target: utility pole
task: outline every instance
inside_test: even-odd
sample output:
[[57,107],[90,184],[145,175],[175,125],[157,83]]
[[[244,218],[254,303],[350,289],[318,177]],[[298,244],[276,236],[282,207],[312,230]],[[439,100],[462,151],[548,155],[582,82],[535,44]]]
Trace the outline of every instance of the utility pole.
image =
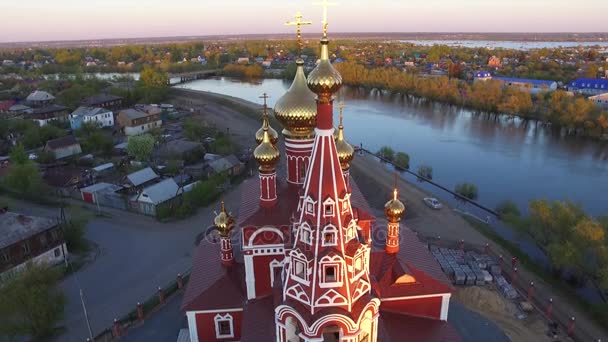
[[87,311],[84,299],[83,289],[80,289],[80,297],[84,315],[86,322],[90,340],[93,341],[93,336],[91,327]]

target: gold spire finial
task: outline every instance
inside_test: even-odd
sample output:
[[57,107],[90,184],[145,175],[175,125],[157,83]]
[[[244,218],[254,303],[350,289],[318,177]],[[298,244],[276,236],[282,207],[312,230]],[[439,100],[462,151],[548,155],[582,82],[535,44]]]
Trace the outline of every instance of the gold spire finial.
[[327,19],[328,15],[327,11],[329,6],[334,6],[338,3],[334,3],[327,0],[321,0],[320,2],[316,2],[312,4],[314,5],[318,5],[322,6],[323,10],[323,38],[326,39],[327,37],[327,31],[328,21]]
[[343,110],[345,106],[344,107],[344,102],[341,100],[340,99],[339,106],[339,127],[342,128],[343,126]]
[[304,21],[302,20],[303,16],[302,16],[301,12],[298,11],[295,15],[295,20],[293,21],[288,21],[284,24],[287,26],[296,26],[296,30],[298,47],[298,58],[301,58],[303,47],[303,45],[301,37],[301,26],[304,25],[310,25],[313,23],[310,21]]
[[278,142],[278,133],[271,127],[270,127],[268,111],[267,100],[270,96],[266,93],[264,93],[258,97],[264,99],[263,110],[263,124],[261,128],[256,132],[255,138],[258,145],[263,142],[264,132],[267,132],[270,140],[273,145]]

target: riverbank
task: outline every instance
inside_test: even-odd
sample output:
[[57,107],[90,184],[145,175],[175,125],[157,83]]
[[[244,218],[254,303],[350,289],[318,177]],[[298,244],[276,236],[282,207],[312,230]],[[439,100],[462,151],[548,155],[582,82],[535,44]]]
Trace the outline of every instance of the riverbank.
[[[447,207],[440,211],[432,211],[421,202],[429,194],[415,185],[400,178],[398,185],[407,208],[407,213],[404,221],[407,226],[424,236],[435,237],[440,234],[443,239],[457,241],[463,239],[468,243],[484,246],[488,242],[493,250],[504,255],[506,261],[511,258],[511,254],[485,237],[464,219]],[[192,106],[193,110],[204,113],[205,119],[221,127],[227,128],[247,147],[253,147],[253,134],[259,128],[261,115],[258,104],[226,95],[182,89],[173,89],[174,100],[178,103]],[[367,156],[357,156],[354,160],[351,173],[372,207],[376,216],[382,218],[382,209],[392,190],[394,182],[393,174],[373,157]],[[547,299],[551,296],[554,300],[554,316],[561,315],[560,320],[567,322],[570,316],[577,317],[577,331],[585,331],[590,336],[608,336],[605,332],[591,320],[586,318],[588,313],[583,310],[569,297],[556,295],[551,285],[524,268],[519,268],[519,278],[534,281],[537,295]],[[279,128],[275,121],[274,127]]]

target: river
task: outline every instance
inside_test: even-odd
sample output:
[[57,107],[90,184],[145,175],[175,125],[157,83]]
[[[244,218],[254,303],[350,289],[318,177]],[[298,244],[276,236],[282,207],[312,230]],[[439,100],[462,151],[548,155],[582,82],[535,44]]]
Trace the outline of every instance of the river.
[[[536,128],[534,124],[525,125],[523,121],[502,116],[495,120],[484,115],[477,115],[470,111],[440,104],[432,104],[396,95],[388,95],[345,87],[343,91],[345,105],[344,116],[345,134],[350,143],[375,151],[384,145],[409,154],[411,158],[411,169],[416,170],[420,164],[433,167],[433,180],[451,189],[461,182],[473,182],[479,189],[479,201],[492,209],[503,200],[513,200],[524,213],[531,199],[569,200],[581,204],[586,211],[594,215],[608,215],[608,143],[572,137],[564,137],[542,128]],[[212,78],[183,84],[176,87],[214,92],[233,96],[260,103],[259,95],[264,92],[272,96],[269,100],[271,105],[289,88],[289,82],[275,79],[268,79],[257,82],[245,82],[224,78]]]
[[455,47],[478,48],[499,49],[497,48],[520,50],[527,50],[547,48],[551,49],[562,48],[587,47],[593,47],[597,46],[605,48],[608,48],[608,42],[604,41],[586,42],[567,41],[565,42],[539,41],[496,41],[474,40],[401,40],[400,42],[426,46],[441,45],[445,45]]

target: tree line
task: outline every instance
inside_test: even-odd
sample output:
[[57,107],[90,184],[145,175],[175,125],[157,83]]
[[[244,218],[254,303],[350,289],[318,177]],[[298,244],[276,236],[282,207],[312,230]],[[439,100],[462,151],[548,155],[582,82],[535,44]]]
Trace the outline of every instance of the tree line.
[[555,127],[564,129],[566,133],[598,137],[608,133],[608,112],[600,109],[584,98],[577,96],[571,96],[561,90],[534,95],[509,87],[504,87],[501,82],[497,81],[476,82],[472,84],[465,81],[443,77],[423,77],[405,72],[395,67],[371,68],[352,62],[336,63],[336,67],[341,73],[346,84],[371,89],[380,89],[423,98],[433,101],[462,106],[476,111],[499,114],[506,114],[519,117],[525,120],[535,120],[548,123]]

